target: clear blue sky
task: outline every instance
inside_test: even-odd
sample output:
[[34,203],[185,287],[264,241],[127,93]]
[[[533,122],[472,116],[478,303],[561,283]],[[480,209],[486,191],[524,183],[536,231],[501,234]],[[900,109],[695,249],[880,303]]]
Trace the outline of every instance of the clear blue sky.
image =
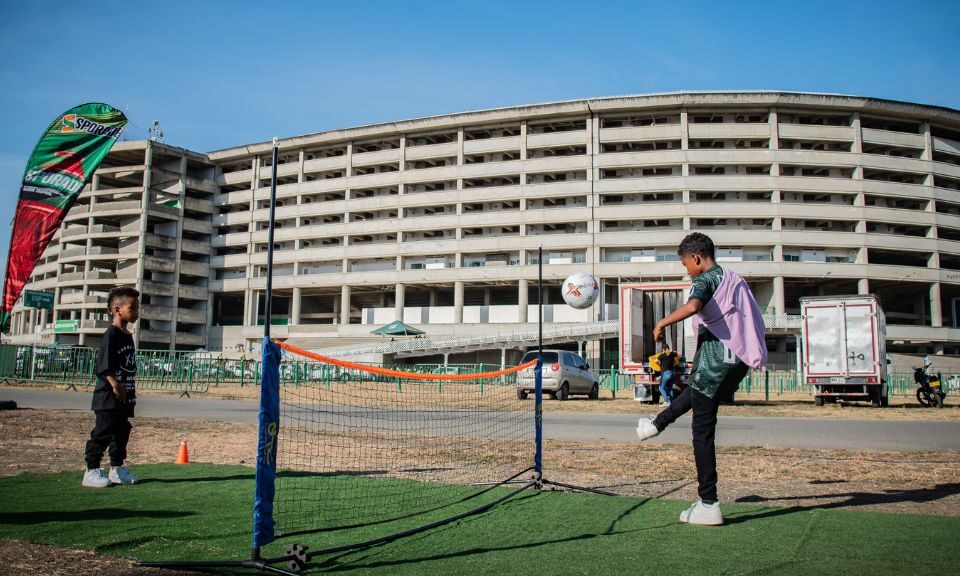
[[960,108],[960,2],[952,1],[645,1],[603,2],[565,1],[395,2],[214,2],[169,0],[153,3],[103,1],[84,4],[43,1],[5,2],[0,10],[0,105],[4,115],[0,141],[0,252],[5,262],[11,221],[26,160],[45,126],[75,104],[99,100],[124,110],[130,119],[126,138],[145,139],[150,121],[159,118],[169,144],[205,151],[331,129],[459,111],[591,97],[680,90],[761,89],[844,93]]

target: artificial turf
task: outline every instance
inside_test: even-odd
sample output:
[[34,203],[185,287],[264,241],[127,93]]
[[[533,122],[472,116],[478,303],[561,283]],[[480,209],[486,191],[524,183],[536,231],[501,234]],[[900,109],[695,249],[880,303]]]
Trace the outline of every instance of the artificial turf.
[[[307,573],[508,575],[517,574],[671,574],[865,574],[954,574],[960,554],[960,518],[879,513],[819,508],[776,508],[745,504],[723,504],[728,525],[718,528],[687,526],[676,520],[687,502],[552,492],[526,492],[487,512],[401,540],[367,549],[315,558]],[[141,484],[97,490],[80,487],[80,473],[28,474],[0,479],[0,536],[143,560],[211,560],[248,558],[251,547],[253,471],[245,467],[194,464],[138,466]],[[348,530],[326,530],[284,539],[264,549],[266,556],[283,554],[287,544],[301,542],[315,549],[384,535],[387,525],[362,524]],[[475,506],[477,501],[468,501],[397,523],[403,529]],[[379,479],[350,483],[354,490],[368,493],[395,480]],[[449,487],[456,495],[466,493],[464,487]],[[506,493],[498,489],[483,498]],[[361,492],[343,497],[365,497]]]

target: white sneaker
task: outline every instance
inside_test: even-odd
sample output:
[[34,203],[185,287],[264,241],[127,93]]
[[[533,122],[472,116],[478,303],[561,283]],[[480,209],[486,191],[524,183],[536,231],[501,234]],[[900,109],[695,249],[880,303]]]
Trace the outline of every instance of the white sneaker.
[[109,474],[109,481],[114,484],[129,485],[137,483],[137,477],[130,473],[126,467],[127,466],[120,466],[118,467],[112,467]]
[[95,469],[88,469],[84,474],[81,486],[95,488],[104,488],[110,486],[111,482],[104,473],[102,468]]
[[723,516],[721,511],[719,502],[711,504],[704,504],[700,499],[680,514],[680,521],[685,523],[710,526],[718,526],[723,524]]
[[638,438],[642,441],[657,436],[660,432],[653,423],[653,417],[641,417],[638,422],[637,431]]

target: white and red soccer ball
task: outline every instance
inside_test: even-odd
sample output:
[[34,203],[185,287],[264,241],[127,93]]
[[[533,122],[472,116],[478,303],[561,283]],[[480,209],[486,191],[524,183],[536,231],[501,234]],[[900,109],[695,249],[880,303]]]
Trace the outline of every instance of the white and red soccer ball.
[[563,282],[561,289],[563,298],[567,304],[576,309],[586,309],[593,305],[599,297],[600,291],[598,282],[594,277],[585,273],[577,272],[568,276]]

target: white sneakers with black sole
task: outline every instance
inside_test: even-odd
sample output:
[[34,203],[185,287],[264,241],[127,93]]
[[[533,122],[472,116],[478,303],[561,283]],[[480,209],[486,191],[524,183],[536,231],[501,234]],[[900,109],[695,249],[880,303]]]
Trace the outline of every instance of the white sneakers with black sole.
[[699,500],[680,514],[680,521],[685,523],[698,525],[713,526],[718,526],[724,523],[719,501],[712,504],[706,504]]

